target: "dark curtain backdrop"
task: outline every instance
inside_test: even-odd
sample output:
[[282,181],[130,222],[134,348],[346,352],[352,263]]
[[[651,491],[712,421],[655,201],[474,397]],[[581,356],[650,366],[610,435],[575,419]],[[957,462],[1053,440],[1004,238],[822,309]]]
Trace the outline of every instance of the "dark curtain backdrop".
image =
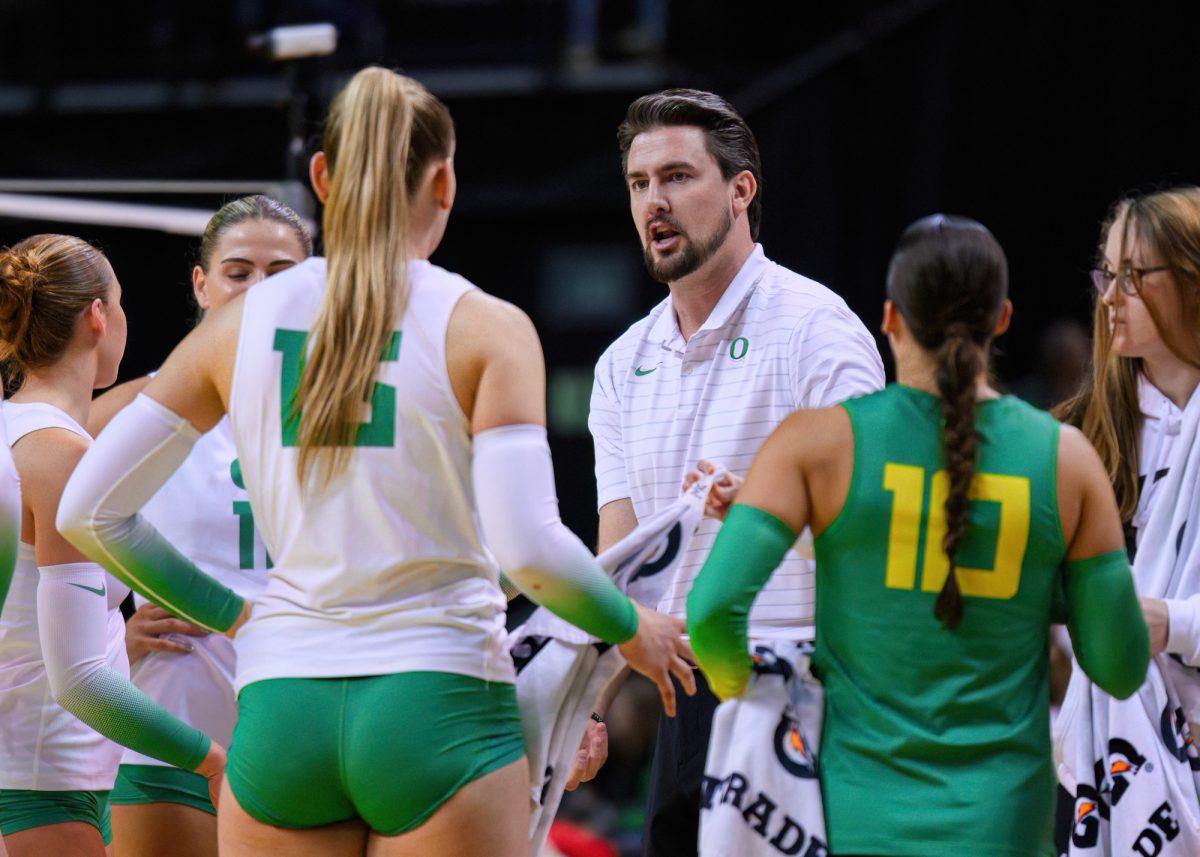
[[[1016,316],[998,357],[998,371],[1009,381],[1033,370],[1040,334],[1056,318],[1088,319],[1090,299],[1087,277],[1106,207],[1127,190],[1200,181],[1200,74],[1193,3],[1104,5],[1027,0],[1008,2],[777,4],[675,3],[663,56],[623,83],[615,73],[587,86],[556,69],[564,3],[214,3],[182,12],[173,4],[0,3],[0,173],[13,178],[281,178],[287,124],[277,104],[236,102],[230,79],[278,80],[278,71],[241,56],[240,34],[275,20],[313,20],[336,12],[345,31],[342,54],[312,66],[314,91],[327,95],[353,67],[378,59],[439,82],[458,125],[460,201],[436,261],[528,310],[541,330],[551,374],[554,449],[565,520],[587,540],[596,533],[591,444],[580,423],[591,366],[609,341],[666,294],[645,276],[618,169],[614,132],[629,99],[668,84],[702,86],[748,102],[745,113],[761,144],[765,173],[762,242],[770,258],[825,283],[843,296],[873,331],[879,323],[883,276],[893,243],[905,224],[934,210],[967,215],[987,223],[1008,252]],[[188,277],[195,242],[152,232],[0,219],[0,243],[50,229],[77,233],[105,247],[125,288],[131,340],[121,374],[129,378],[155,367],[191,323]],[[67,97],[62,87],[96,83],[131,86],[149,80],[162,83],[153,99],[129,105]],[[493,84],[514,68],[526,69],[528,85],[472,86],[443,72],[473,69]],[[835,58],[805,75],[796,61],[832,50]],[[630,3],[605,7],[604,27],[633,13]],[[169,200],[216,207],[219,197]],[[786,84],[764,90],[764,76],[773,74]]]

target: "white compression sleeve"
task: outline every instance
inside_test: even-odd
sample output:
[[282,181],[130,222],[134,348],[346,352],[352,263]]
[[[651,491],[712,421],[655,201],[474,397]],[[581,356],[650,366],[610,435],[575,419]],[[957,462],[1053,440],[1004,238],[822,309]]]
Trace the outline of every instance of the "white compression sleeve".
[[150,600],[190,622],[210,630],[224,632],[232,626],[242,610],[243,599],[201,571],[137,513],[185,460],[200,435],[188,422],[148,396],[140,393],[132,403],[118,413],[85,453],[68,482],[61,498],[56,522],[60,533],[81,551]]
[[474,438],[473,483],[484,537],[506,576],[531,599],[601,640],[620,644],[633,637],[637,627],[636,613],[630,600],[620,592],[584,545],[561,521],[545,427],[530,424],[498,427],[480,433]]
[[109,666],[107,656],[109,613],[106,573],[95,563],[72,563],[41,567],[37,591],[39,638],[51,692],[58,704],[107,738],[184,770],[194,770],[208,752],[210,741],[204,734],[175,718],[131,683],[127,676]]

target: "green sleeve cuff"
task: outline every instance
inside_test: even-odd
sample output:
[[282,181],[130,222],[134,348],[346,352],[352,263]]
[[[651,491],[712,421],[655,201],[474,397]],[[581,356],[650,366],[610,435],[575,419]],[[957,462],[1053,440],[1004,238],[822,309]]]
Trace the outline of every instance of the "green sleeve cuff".
[[142,754],[188,771],[194,771],[207,755],[212,741],[208,736],[173,716],[124,677],[109,668],[98,672],[64,693],[59,700],[60,705],[96,731],[113,741]]
[[700,666],[717,696],[723,700],[738,695],[744,688],[751,672],[748,632],[748,616],[754,600],[796,539],[796,535],[781,519],[753,506],[735,504],[730,509],[704,565],[692,586],[687,601],[687,624],[693,650]]
[[542,574],[531,583],[532,587],[524,590],[531,599],[571,624],[606,643],[619,645],[626,642],[636,634],[638,623],[636,609],[628,596],[622,593],[581,543],[576,566],[569,575]]
[[1144,683],[1149,660],[1149,636],[1134,586],[1128,559],[1123,549],[1066,564],[1066,590],[1069,616],[1068,625],[1077,660],[1090,679],[1104,691],[1121,700],[1131,695]]

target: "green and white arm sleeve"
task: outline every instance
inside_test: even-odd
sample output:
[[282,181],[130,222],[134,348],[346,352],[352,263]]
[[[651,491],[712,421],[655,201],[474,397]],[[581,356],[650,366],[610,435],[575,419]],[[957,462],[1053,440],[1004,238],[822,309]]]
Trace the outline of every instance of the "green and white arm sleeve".
[[0,612],[2,610],[15,568],[21,524],[21,500],[19,479],[8,443],[4,420],[0,416]]
[[688,630],[693,651],[714,693],[722,700],[737,696],[743,691],[751,673],[748,632],[748,616],[754,600],[796,539],[796,535],[778,518],[753,506],[734,504],[728,512],[706,561],[689,592],[686,609]]
[[200,435],[188,422],[148,396],[140,393],[132,403],[118,413],[85,453],[63,491],[56,522],[60,533],[81,551],[144,597],[192,623],[212,631],[226,632],[238,618],[244,602],[237,594],[207,575],[171,545],[153,526],[137,513],[183,463]]
[[509,580],[534,601],[599,639],[616,644],[628,641],[637,631],[637,614],[630,599],[618,589],[587,548],[561,521],[546,430],[542,426],[526,424],[500,427],[481,432],[474,438],[473,479],[478,511],[485,540]]
[[51,691],[58,704],[96,731],[119,744],[185,770],[194,770],[205,757],[211,744],[209,737],[174,717],[135,686],[129,678],[108,664],[106,656],[109,634],[109,610],[105,570],[93,563],[70,563],[40,568],[37,596],[39,638]]

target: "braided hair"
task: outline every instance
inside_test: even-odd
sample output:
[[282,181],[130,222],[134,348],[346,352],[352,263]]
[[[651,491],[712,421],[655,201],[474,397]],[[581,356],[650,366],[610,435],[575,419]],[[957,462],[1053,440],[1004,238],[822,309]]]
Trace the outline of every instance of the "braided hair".
[[964,607],[956,571],[956,558],[968,528],[968,505],[980,440],[975,416],[977,378],[987,367],[987,350],[1007,297],[1007,260],[995,237],[981,224],[970,219],[937,214],[918,220],[904,231],[890,262],[886,290],[919,345],[933,354],[936,364],[936,382],[941,401],[943,458],[950,485],[945,503],[946,530],[942,546],[949,563],[947,578],[937,598],[933,614],[951,630],[961,623]]

